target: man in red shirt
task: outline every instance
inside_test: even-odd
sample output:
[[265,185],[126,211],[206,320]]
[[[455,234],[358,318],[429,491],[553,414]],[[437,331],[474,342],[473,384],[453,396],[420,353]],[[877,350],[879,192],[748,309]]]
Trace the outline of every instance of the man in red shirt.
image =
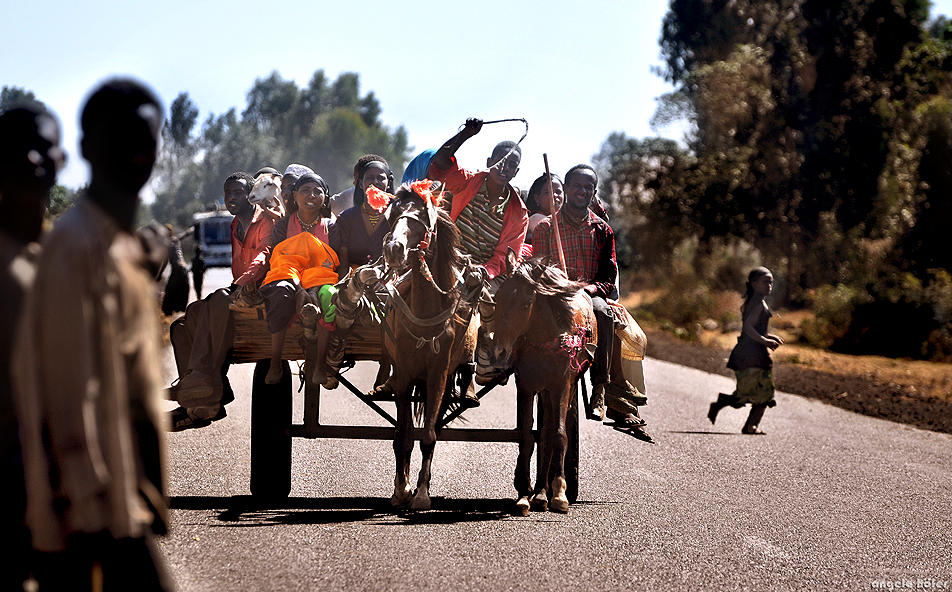
[[223,187],[225,207],[235,216],[231,225],[232,261],[233,283],[188,306],[185,316],[173,323],[170,329],[170,335],[180,379],[171,389],[171,397],[182,405],[172,412],[172,431],[178,431],[206,426],[226,415],[224,404],[234,399],[227,378],[227,357],[234,340],[234,322],[229,305],[244,290],[253,290],[266,275],[273,223],[263,209],[248,200],[255,181],[248,173],[238,172],[227,177]]
[[[627,382],[621,371],[620,346],[614,332],[614,315],[606,299],[617,299],[618,295],[615,284],[618,272],[615,252],[613,231],[605,221],[594,214],[590,209],[596,194],[598,181],[596,172],[589,165],[577,165],[568,171],[564,179],[565,201],[557,219],[567,274],[570,279],[587,283],[584,289],[591,298],[597,322],[598,341],[591,372],[592,390],[592,406],[598,420],[607,394],[608,409],[607,416],[614,421],[616,427],[626,429],[635,437],[649,442],[653,441],[645,429],[645,421],[639,417],[637,406],[646,404],[646,398]],[[533,236],[533,255],[559,261],[558,249],[551,218],[545,218],[536,226]]]
[[507,248],[520,253],[528,226],[528,211],[520,197],[520,191],[510,183],[519,170],[521,151],[512,141],[498,143],[488,160],[486,169],[474,171],[462,169],[453,155],[466,140],[479,133],[483,121],[471,118],[466,121],[463,129],[441,147],[429,162],[429,179],[444,181],[447,190],[453,194],[448,210],[460,231],[462,248],[478,263],[484,265],[491,280],[504,273]]
[[[487,162],[487,169],[472,171],[461,169],[454,155],[461,145],[480,131],[483,121],[471,118],[466,121],[462,130],[449,140],[435,153],[430,162],[428,175],[430,179],[444,182],[447,190],[452,193],[452,201],[445,207],[459,230],[462,250],[471,256],[474,262],[484,266],[489,276],[488,289],[480,305],[481,325],[477,350],[476,381],[481,384],[489,383],[500,371],[489,363],[487,335],[492,332],[492,315],[494,307],[490,301],[503,279],[507,250],[521,253],[528,227],[528,211],[521,199],[519,190],[510,183],[519,170],[521,151],[516,143],[509,141],[497,144]],[[471,387],[464,401],[471,406],[479,405]]]

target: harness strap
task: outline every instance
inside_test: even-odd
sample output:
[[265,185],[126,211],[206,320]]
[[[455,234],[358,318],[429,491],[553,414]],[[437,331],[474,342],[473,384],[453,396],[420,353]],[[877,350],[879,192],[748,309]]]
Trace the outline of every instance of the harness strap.
[[411,312],[409,307],[392,284],[386,287],[391,296],[391,302],[396,304],[408,319],[414,324],[418,326],[425,327],[434,326],[443,323],[453,315],[458,307],[459,299],[457,299],[456,305],[448,308],[441,313],[433,317],[426,319],[421,319],[417,317]]

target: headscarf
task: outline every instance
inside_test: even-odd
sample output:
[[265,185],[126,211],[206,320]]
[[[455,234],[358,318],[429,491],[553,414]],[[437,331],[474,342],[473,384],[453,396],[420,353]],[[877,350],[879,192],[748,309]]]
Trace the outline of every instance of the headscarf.
[[298,164],[289,164],[285,171],[283,175],[291,175],[295,178],[299,178],[301,176],[308,173],[313,173],[313,170],[306,166]]
[[323,211],[329,202],[330,197],[327,182],[319,175],[312,172],[308,172],[303,174],[290,185],[292,192],[292,197],[290,201],[287,205],[288,211],[288,215],[295,213],[298,209],[297,203],[293,196],[294,192],[307,183],[311,182],[315,183],[324,190],[325,197],[320,216],[325,218]]
[[411,160],[406,169],[402,177],[401,184],[411,183],[428,177],[428,173],[430,162],[437,150],[432,148],[423,151]]
[[301,175],[292,185],[292,191],[297,191],[304,185],[308,183],[315,183],[324,190],[326,197],[329,192],[328,186],[325,180],[318,174],[311,172]]

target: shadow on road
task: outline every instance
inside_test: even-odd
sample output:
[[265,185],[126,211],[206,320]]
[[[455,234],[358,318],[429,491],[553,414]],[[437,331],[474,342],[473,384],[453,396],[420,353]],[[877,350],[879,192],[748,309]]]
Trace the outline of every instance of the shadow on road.
[[371,521],[378,524],[448,524],[497,520],[510,517],[514,509],[514,499],[454,499],[432,497],[432,510],[423,512],[397,508],[393,508],[388,498],[354,497],[314,498],[286,498],[278,500],[260,500],[251,496],[214,497],[197,496],[177,496],[170,499],[170,508],[176,510],[218,511],[217,520],[224,525],[238,527],[313,524],[335,524]]
[[740,432],[734,432],[712,431],[697,430],[691,431],[680,431],[670,430],[666,433],[677,434],[687,434],[706,435],[729,436],[745,436]]

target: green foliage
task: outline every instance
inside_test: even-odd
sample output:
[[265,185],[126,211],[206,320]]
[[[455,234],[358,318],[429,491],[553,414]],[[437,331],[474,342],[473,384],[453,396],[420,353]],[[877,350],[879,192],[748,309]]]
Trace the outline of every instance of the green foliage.
[[800,340],[814,347],[822,349],[828,349],[839,339],[846,335],[851,325],[853,312],[858,304],[868,300],[868,295],[860,290],[841,284],[823,286],[816,292],[812,303],[812,307],[815,317],[801,322],[800,329]]
[[384,157],[395,171],[402,169],[409,152],[407,132],[402,126],[392,131],[379,121],[381,108],[374,94],[360,95],[358,73],[344,73],[330,82],[322,70],[317,70],[305,88],[299,88],[294,81],[284,79],[276,72],[256,80],[246,95],[246,105],[240,114],[235,107],[220,115],[210,114],[195,133],[199,110],[186,93],[181,93],[172,104],[164,133],[165,140],[156,171],[156,199],[151,212],[157,221],[181,227],[190,226],[193,212],[208,209],[221,200],[223,180],[235,171],[255,172],[266,165],[282,171],[291,162],[306,165],[324,177],[333,192],[345,189],[353,183],[353,166],[362,154],[375,153]]
[[[614,133],[607,138],[597,159],[602,173],[601,197],[613,205],[613,221],[625,243],[617,247],[642,274],[693,274],[713,289],[729,288],[753,261],[762,261],[779,277],[775,291],[779,304],[815,304],[817,316],[803,331],[808,342],[872,353],[945,352],[949,330],[942,295],[944,285],[937,270],[952,270],[952,252],[945,237],[952,224],[952,60],[952,30],[945,16],[928,22],[929,0],[671,0],[662,30],[661,47],[665,68],[661,73],[676,89],[661,99],[652,124],[667,124],[680,117],[692,123],[687,151]],[[675,298],[655,313],[678,322],[689,318]]]
[[895,357],[909,357],[952,362],[952,276],[947,270],[929,270],[924,279],[907,272],[884,273],[864,290],[843,285],[824,286],[815,293],[812,306],[816,318],[803,321],[800,327],[800,340],[812,346],[857,354],[877,354]]
[[0,113],[14,103],[23,102],[35,102],[44,104],[38,100],[33,92],[24,88],[4,85],[0,91]]
[[57,184],[50,191],[50,199],[48,207],[44,217],[45,221],[50,223],[54,221],[73,204],[76,198],[77,194],[85,190],[84,188],[77,191]]
[[696,277],[687,275],[673,277],[665,295],[642,307],[644,312],[665,320],[678,327],[693,327],[703,320],[717,317],[719,304],[717,297],[706,285],[698,282]]

